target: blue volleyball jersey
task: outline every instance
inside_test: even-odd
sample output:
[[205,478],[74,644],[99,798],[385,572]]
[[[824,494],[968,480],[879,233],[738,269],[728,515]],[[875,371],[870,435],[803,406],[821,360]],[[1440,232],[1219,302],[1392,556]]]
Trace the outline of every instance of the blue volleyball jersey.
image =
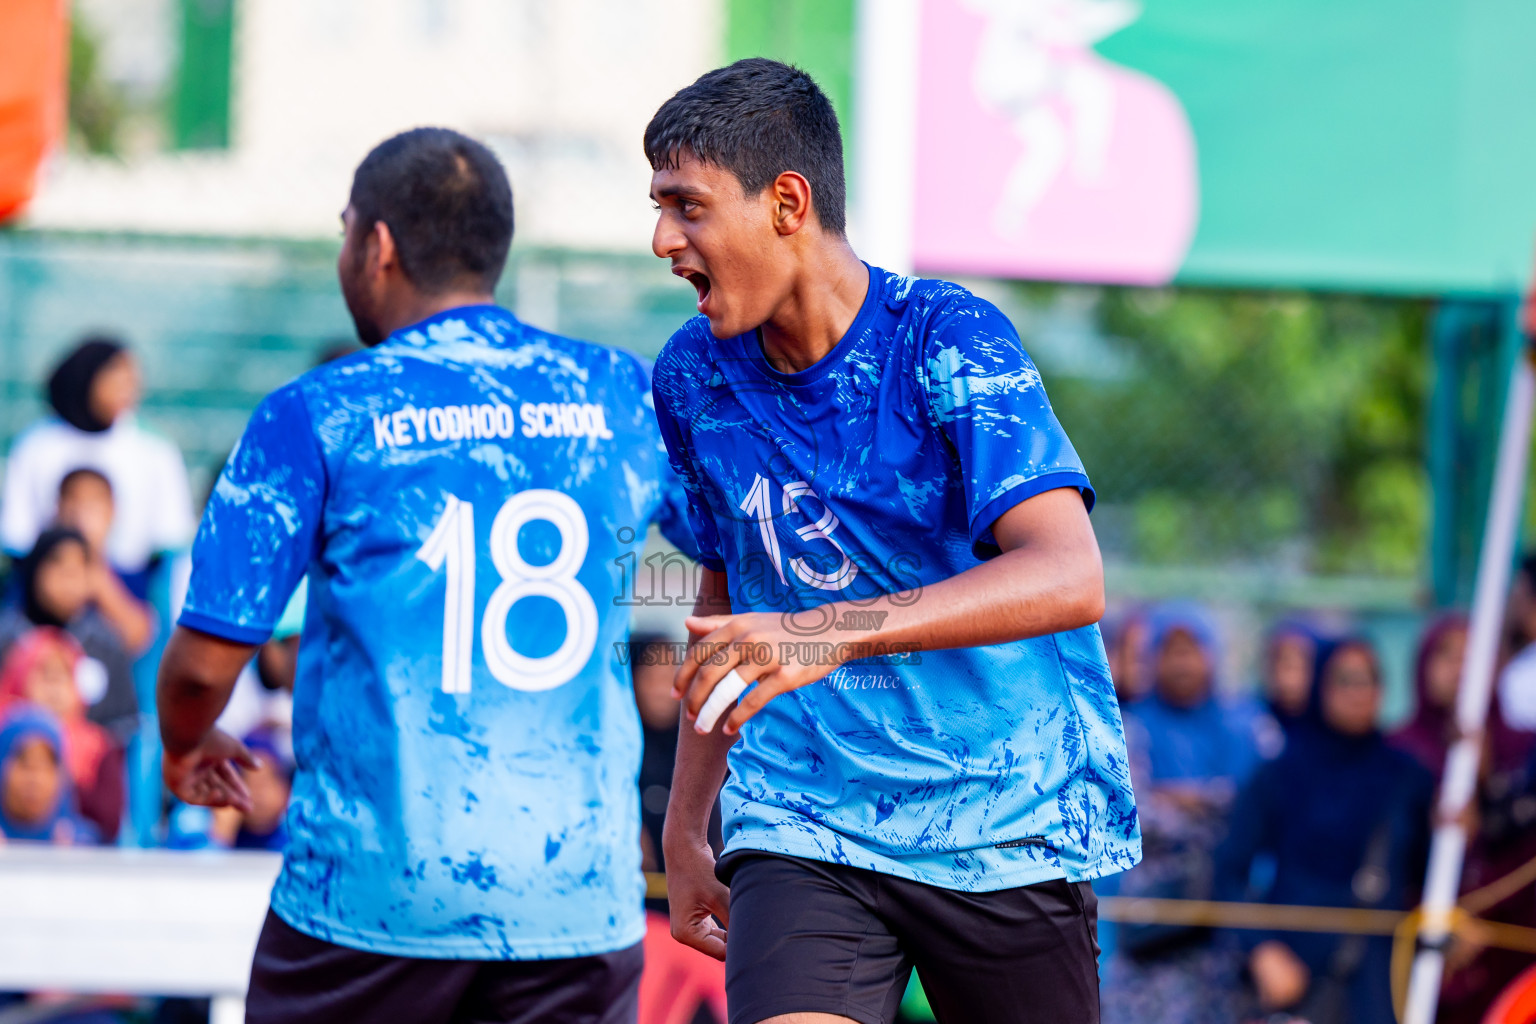
[[[899,277],[871,267],[868,294],[847,333],[827,356],[798,374],[778,372],[764,358],[755,332],[717,340],[701,316],[673,335],[656,363],[654,387],[663,437],[689,492],[694,529],[706,565],[727,574],[733,611],[803,611],[786,622],[805,639],[786,652],[791,658],[822,659],[845,630],[875,625],[856,609],[834,622],[809,609],[905,591],[955,576],[1000,552],[990,529],[1001,512],[1047,489],[1077,488],[1091,507],[1094,493],[1012,325],[996,308],[949,283]],[[723,794],[727,850],[752,849],[852,865],[947,888],[984,892],[1062,877],[1078,881],[1131,867],[1140,857],[1140,839],[1121,722],[1098,628],[1088,628],[979,648],[874,655],[845,664],[821,681],[777,697],[745,725],[730,754],[730,776]]]
[[342,945],[390,955],[453,959],[536,959],[593,954],[627,947],[643,934],[637,784],[641,734],[622,648],[629,626],[623,579],[653,520],[687,550],[686,513],[655,424],[646,368],[629,354],[536,331],[494,305],[453,309],[397,333],[375,348],[315,369],[262,401],[216,485],[194,546],[192,579],[180,624],[242,643],[267,639],[296,584],[307,574],[309,593],[294,693],[295,778],[288,822],[291,838],[272,898],[274,910],[298,931]]

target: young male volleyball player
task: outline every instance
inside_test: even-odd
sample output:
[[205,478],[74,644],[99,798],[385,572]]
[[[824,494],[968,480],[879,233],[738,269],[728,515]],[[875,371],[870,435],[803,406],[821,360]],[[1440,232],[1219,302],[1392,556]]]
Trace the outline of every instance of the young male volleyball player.
[[[1140,843],[1119,713],[1096,623],[1104,603],[1100,558],[1088,515],[1094,493],[1012,325],[997,309],[954,284],[899,276],[860,262],[845,237],[842,149],[836,114],[805,72],[756,58],[708,73],[663,104],[644,133],[658,215],[653,250],[696,287],[698,314],[669,340],[654,369],[657,412],[674,465],[683,476],[706,569],[691,630],[698,642],[675,682],[687,707],[664,841],[675,936],[726,961],[731,1020],[890,1022],[914,966],[942,1022],[1096,1022],[1096,903],[1088,880],[1136,864]],[[724,853],[717,865],[704,833],[726,767]],[[742,682],[751,686],[717,730],[709,697],[736,695]]]
[[[288,827],[291,836],[253,963],[247,1006],[250,1022],[467,1022],[624,1024],[636,1018],[643,923],[637,785],[641,733],[622,652],[631,611],[617,591],[651,520],[666,519],[665,454],[650,411],[646,370],[633,355],[535,330],[492,303],[512,236],[512,193],[500,164],[482,144],[445,129],[416,129],[383,142],[356,169],[337,272],[366,351],[323,365],[275,392],[260,404],[215,488],[194,547],[190,593],[161,667],[159,701],[167,784],[184,801],[243,805],[248,799],[234,763],[250,759],[240,743],[213,727],[239,671],[272,630],[297,582],[307,574],[309,595],[294,691],[295,778]],[[668,534],[687,548],[685,528]]]

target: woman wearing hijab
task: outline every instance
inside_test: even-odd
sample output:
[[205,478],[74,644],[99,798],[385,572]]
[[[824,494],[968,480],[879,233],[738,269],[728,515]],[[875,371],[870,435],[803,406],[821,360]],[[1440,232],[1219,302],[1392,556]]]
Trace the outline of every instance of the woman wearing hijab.
[[62,725],[64,762],[83,817],[92,823],[106,842],[116,839],[126,799],[123,750],[106,730],[86,718],[86,706],[76,682],[76,671],[84,654],[71,636],[56,628],[44,626],[31,631],[11,646],[0,665],[0,716],[15,705],[28,704],[48,710]]
[[[1442,772],[1448,751],[1455,739],[1454,714],[1465,654],[1469,625],[1466,615],[1450,614],[1433,621],[1421,638],[1416,656],[1414,677],[1415,709],[1410,721],[1391,735],[1393,745],[1414,757],[1438,779]],[[1522,766],[1536,738],[1533,734],[1513,729],[1506,725],[1495,696],[1487,722],[1487,770],[1495,774],[1510,772]]]
[[[1392,747],[1377,727],[1383,689],[1379,661],[1369,641],[1355,637],[1323,650],[1306,720],[1294,727],[1282,755],[1261,767],[1235,804],[1229,837],[1217,856],[1218,897],[1280,904],[1391,910],[1409,910],[1422,880],[1428,848],[1433,782],[1428,772],[1406,754]],[[1390,982],[1391,937],[1287,932],[1240,931],[1234,934],[1253,988],[1259,1016],[1289,1011],[1316,1024],[1393,1024]]]
[[[1149,621],[1148,655],[1152,678],[1151,692],[1125,710],[1125,728],[1143,838],[1143,863],[1120,876],[1119,895],[1199,899],[1211,897],[1212,854],[1224,835],[1234,796],[1254,768],[1259,756],[1262,716],[1245,704],[1227,700],[1216,690],[1221,651],[1216,628],[1200,606],[1180,602],[1155,609]],[[1117,928],[1117,949],[1105,967],[1101,1014],[1105,1024],[1154,1021],[1188,1024],[1232,1021],[1237,969],[1229,950],[1215,944],[1210,930],[1145,924]]]
[[62,728],[47,710],[22,703],[0,716],[0,835],[7,841],[45,842],[61,845],[91,845],[97,838],[93,828],[74,812],[72,791],[64,761]]
[[[1463,869],[1462,891],[1470,891],[1491,882],[1536,856],[1536,835],[1528,828],[1512,828],[1501,804],[1524,777],[1524,767],[1535,736],[1506,725],[1496,695],[1487,720],[1479,797],[1485,809],[1470,840]],[[1453,614],[1436,619],[1425,631],[1417,652],[1414,677],[1416,704],[1412,719],[1390,737],[1390,742],[1440,779],[1450,745],[1455,741],[1454,708],[1460,685],[1469,625],[1465,615]],[[1453,952],[1441,997],[1441,1024],[1480,1021],[1496,993],[1530,964],[1528,955],[1490,948],[1467,959]],[[1527,892],[1521,892],[1485,912],[1489,918],[1517,925],[1536,926],[1536,911]]]
[[1310,625],[1299,619],[1287,618],[1272,627],[1266,640],[1260,690],[1262,699],[1270,715],[1287,736],[1305,718],[1311,695],[1321,637]]
[[0,658],[24,636],[41,625],[68,631],[87,657],[76,670],[82,698],[90,706],[86,716],[112,733],[122,743],[137,729],[138,708],[130,658],[113,628],[90,602],[91,585],[88,546],[82,535],[70,528],[52,528],[40,534],[33,548],[17,565],[15,573],[15,603],[0,610]]
[[25,553],[56,513],[60,484],[67,473],[85,465],[99,469],[109,479],[117,510],[107,545],[107,557],[139,599],[145,596],[149,568],[158,555],[186,547],[194,530],[189,486],[182,457],[173,444],[140,428],[133,411],[140,397],[139,371],[133,356],[119,340],[93,336],[83,341],[58,365],[48,381],[47,394],[54,415],[24,431],[11,447],[0,499],[0,546],[13,555]]

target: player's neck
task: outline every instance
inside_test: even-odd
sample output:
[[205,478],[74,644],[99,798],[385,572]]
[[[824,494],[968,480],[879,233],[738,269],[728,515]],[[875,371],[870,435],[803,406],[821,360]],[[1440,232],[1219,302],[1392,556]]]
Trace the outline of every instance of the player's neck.
[[465,306],[493,304],[495,300],[492,294],[476,289],[451,289],[444,292],[429,294],[414,292],[404,296],[389,311],[382,326],[386,337],[400,330],[428,319],[446,311]]
[[846,333],[857,316],[871,283],[870,272],[844,240],[839,239],[836,244],[818,247],[806,263],[787,299],[760,328],[764,356],[775,369],[789,373],[805,370],[830,353]]

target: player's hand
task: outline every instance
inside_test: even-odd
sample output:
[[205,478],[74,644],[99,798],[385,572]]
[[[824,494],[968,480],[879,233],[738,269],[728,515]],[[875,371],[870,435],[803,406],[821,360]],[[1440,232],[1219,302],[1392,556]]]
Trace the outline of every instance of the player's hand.
[[714,876],[715,857],[707,841],[700,840],[685,847],[666,849],[666,867],[671,933],[675,940],[721,961],[725,960],[729,907],[729,889]]
[[733,735],[774,696],[816,682],[840,666],[835,661],[787,664],[780,660],[786,646],[806,638],[785,628],[782,613],[744,613],[735,615],[689,616],[685,627],[698,642],[691,647],[674,680],[673,695],[684,702],[687,721],[694,722],[717,683],[734,669],[747,683],[757,683],[739,701],[721,728],[724,735]]
[[163,757],[163,776],[168,789],[185,803],[214,807],[232,807],[244,813],[252,811],[252,799],[239,768],[255,769],[258,763],[243,742],[216,728],[211,730],[198,745],[184,755],[176,756],[166,753]]
[[1298,1004],[1305,995],[1311,982],[1309,969],[1286,944],[1275,940],[1269,940],[1257,945],[1250,955],[1249,966],[1261,1005],[1267,1010],[1283,1010]]

